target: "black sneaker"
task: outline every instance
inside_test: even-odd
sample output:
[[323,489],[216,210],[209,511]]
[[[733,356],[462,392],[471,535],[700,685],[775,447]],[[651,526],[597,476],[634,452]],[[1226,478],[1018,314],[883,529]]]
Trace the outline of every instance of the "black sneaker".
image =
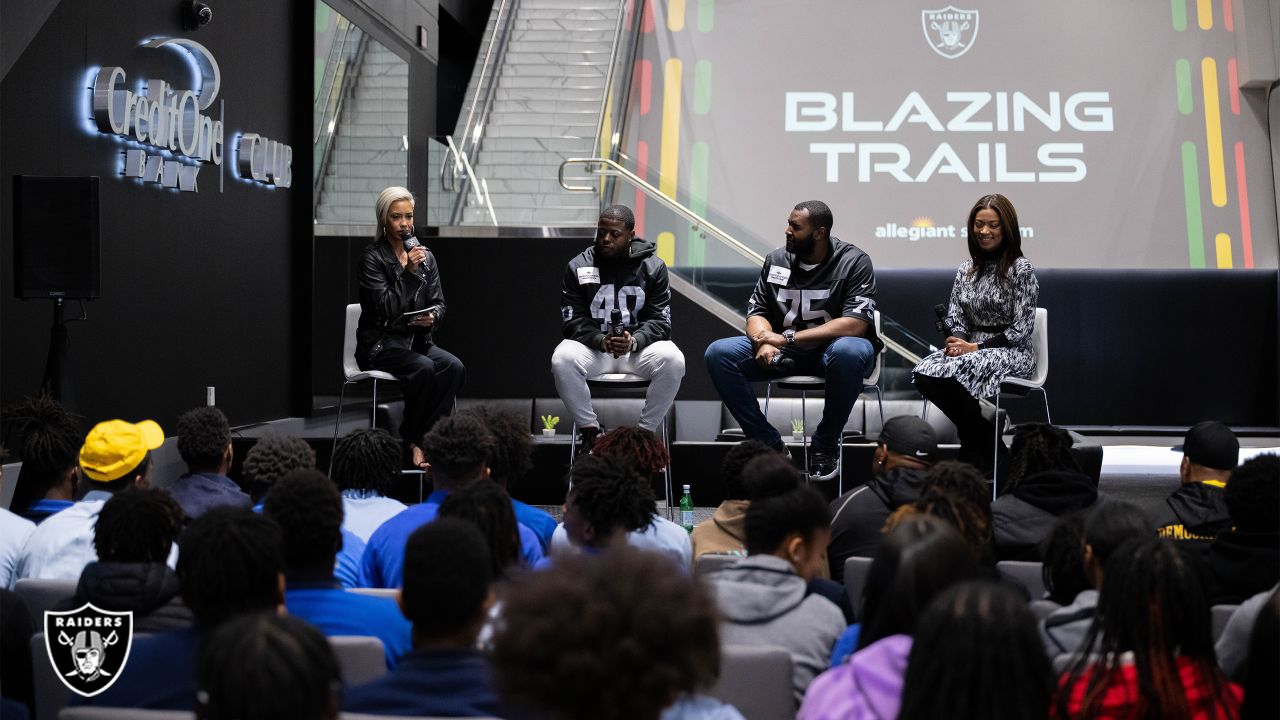
[[601,433],[601,428],[593,426],[579,429],[574,458],[590,453],[596,439]]
[[784,442],[780,442],[770,448],[786,459],[791,461],[793,458],[789,448]]
[[819,481],[828,481],[835,477],[838,471],[838,453],[834,450],[820,449],[811,445],[808,452],[808,465],[807,472],[810,480]]

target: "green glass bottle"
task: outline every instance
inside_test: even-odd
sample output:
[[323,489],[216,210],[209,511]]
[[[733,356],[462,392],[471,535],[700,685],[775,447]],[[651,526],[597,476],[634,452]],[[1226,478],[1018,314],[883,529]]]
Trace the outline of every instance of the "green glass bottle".
[[682,527],[688,532],[692,532],[694,525],[694,512],[690,489],[690,485],[683,485],[683,494],[680,500],[680,514]]

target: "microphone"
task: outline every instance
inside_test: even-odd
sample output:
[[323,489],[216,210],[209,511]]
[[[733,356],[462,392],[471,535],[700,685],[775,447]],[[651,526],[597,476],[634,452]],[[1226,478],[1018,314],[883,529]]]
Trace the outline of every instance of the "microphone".
[[790,372],[794,370],[795,364],[795,360],[792,358],[786,357],[779,353],[773,357],[770,363],[771,366],[783,372]]
[[[413,230],[409,229],[401,233],[404,249],[409,252],[416,248],[421,247],[422,243],[413,234]],[[425,261],[419,264],[418,269],[418,274],[424,281],[426,280],[425,265]]]
[[625,332],[625,326],[622,320],[621,310],[615,307],[611,312],[609,327],[609,333],[610,337],[622,337]]

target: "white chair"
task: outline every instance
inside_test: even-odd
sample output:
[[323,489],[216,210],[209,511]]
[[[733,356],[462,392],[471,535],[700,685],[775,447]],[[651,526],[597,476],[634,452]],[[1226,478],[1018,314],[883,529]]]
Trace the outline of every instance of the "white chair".
[[337,659],[342,677],[347,686],[354,686],[364,684],[380,678],[387,673],[386,658],[383,644],[379,638],[370,636],[330,636],[328,639]]
[[36,628],[44,628],[44,611],[53,610],[58,604],[73,597],[79,580],[60,579],[22,578],[17,581],[14,590],[26,603],[30,611],[32,620]]
[[359,587],[355,588],[348,588],[347,592],[369,596],[386,598],[395,600],[399,591],[397,589],[389,588],[370,588]]
[[997,570],[1002,580],[1025,588],[1029,594],[1030,601],[1042,600],[1046,591],[1043,579],[1043,563],[1031,561],[999,561],[997,565]]
[[[371,380],[373,384],[370,423],[370,428],[376,427],[378,381],[396,382],[397,378],[389,373],[376,370],[365,371],[360,369],[355,357],[357,329],[362,307],[358,304],[350,304],[346,306],[342,363],[344,380],[340,393],[340,399],[335,418],[333,438],[334,448],[336,446],[347,385]],[[332,452],[330,454],[329,474],[332,474]]]
[[794,701],[792,660],[788,651],[779,647],[726,645],[721,648],[721,669],[719,679],[707,694],[737,708],[744,716],[753,720],[793,720],[797,709]]
[[1024,397],[1034,390],[1039,390],[1044,402],[1046,423],[1051,423],[1047,393],[1043,386],[1047,379],[1049,364],[1047,309],[1036,307],[1031,340],[1035,363],[1035,370],[1030,378],[1006,377],[994,398],[995,412],[993,419],[995,430],[993,441],[992,495],[993,500],[997,498],[999,448],[1001,436],[999,417],[1000,405],[1000,398],[1004,393]]
[[843,580],[850,606],[854,611],[855,616],[861,621],[862,611],[861,607],[863,590],[872,564],[872,558],[853,556],[845,560]]
[[[825,377],[813,375],[789,375],[770,380],[767,385],[763,412],[767,418],[772,389],[775,384],[781,389],[790,390],[797,390],[801,392],[801,421],[805,431],[802,442],[805,472],[808,473],[808,454],[811,435],[806,413],[807,397],[808,392],[822,392],[825,388]],[[878,385],[883,363],[884,347],[877,353],[871,374],[863,379],[863,393],[870,389],[875,390],[879,409],[881,426],[885,423],[881,389]],[[837,446],[837,465],[836,474],[838,478],[837,496],[843,494],[843,437]],[[881,316],[878,310],[873,312],[874,328],[878,338],[881,331]],[[812,479],[829,480],[830,476]]]
[[[588,377],[586,382],[593,398],[596,391],[602,391],[615,393],[629,391],[646,391],[651,383],[650,379],[631,373],[605,373],[596,376]],[[675,513],[678,509],[679,498],[675,498],[670,462],[663,470],[665,485],[666,515],[669,520],[677,520]],[[577,438],[576,419],[571,428],[570,457],[570,470],[568,478],[568,489],[573,490],[572,463],[576,456]],[[659,428],[659,432],[663,445],[670,449],[668,438],[666,415],[665,414]]]
[[1215,605],[1211,607],[1211,625],[1215,644],[1221,637],[1231,617],[1240,606],[1233,604],[1231,605]]

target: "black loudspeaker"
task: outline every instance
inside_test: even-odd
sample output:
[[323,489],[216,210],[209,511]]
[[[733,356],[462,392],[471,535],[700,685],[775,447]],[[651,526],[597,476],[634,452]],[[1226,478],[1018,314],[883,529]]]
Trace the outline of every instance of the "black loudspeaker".
[[20,299],[46,299],[50,298],[91,299],[100,297],[99,234],[99,177],[46,177],[16,175],[14,179],[14,278],[15,296]]

